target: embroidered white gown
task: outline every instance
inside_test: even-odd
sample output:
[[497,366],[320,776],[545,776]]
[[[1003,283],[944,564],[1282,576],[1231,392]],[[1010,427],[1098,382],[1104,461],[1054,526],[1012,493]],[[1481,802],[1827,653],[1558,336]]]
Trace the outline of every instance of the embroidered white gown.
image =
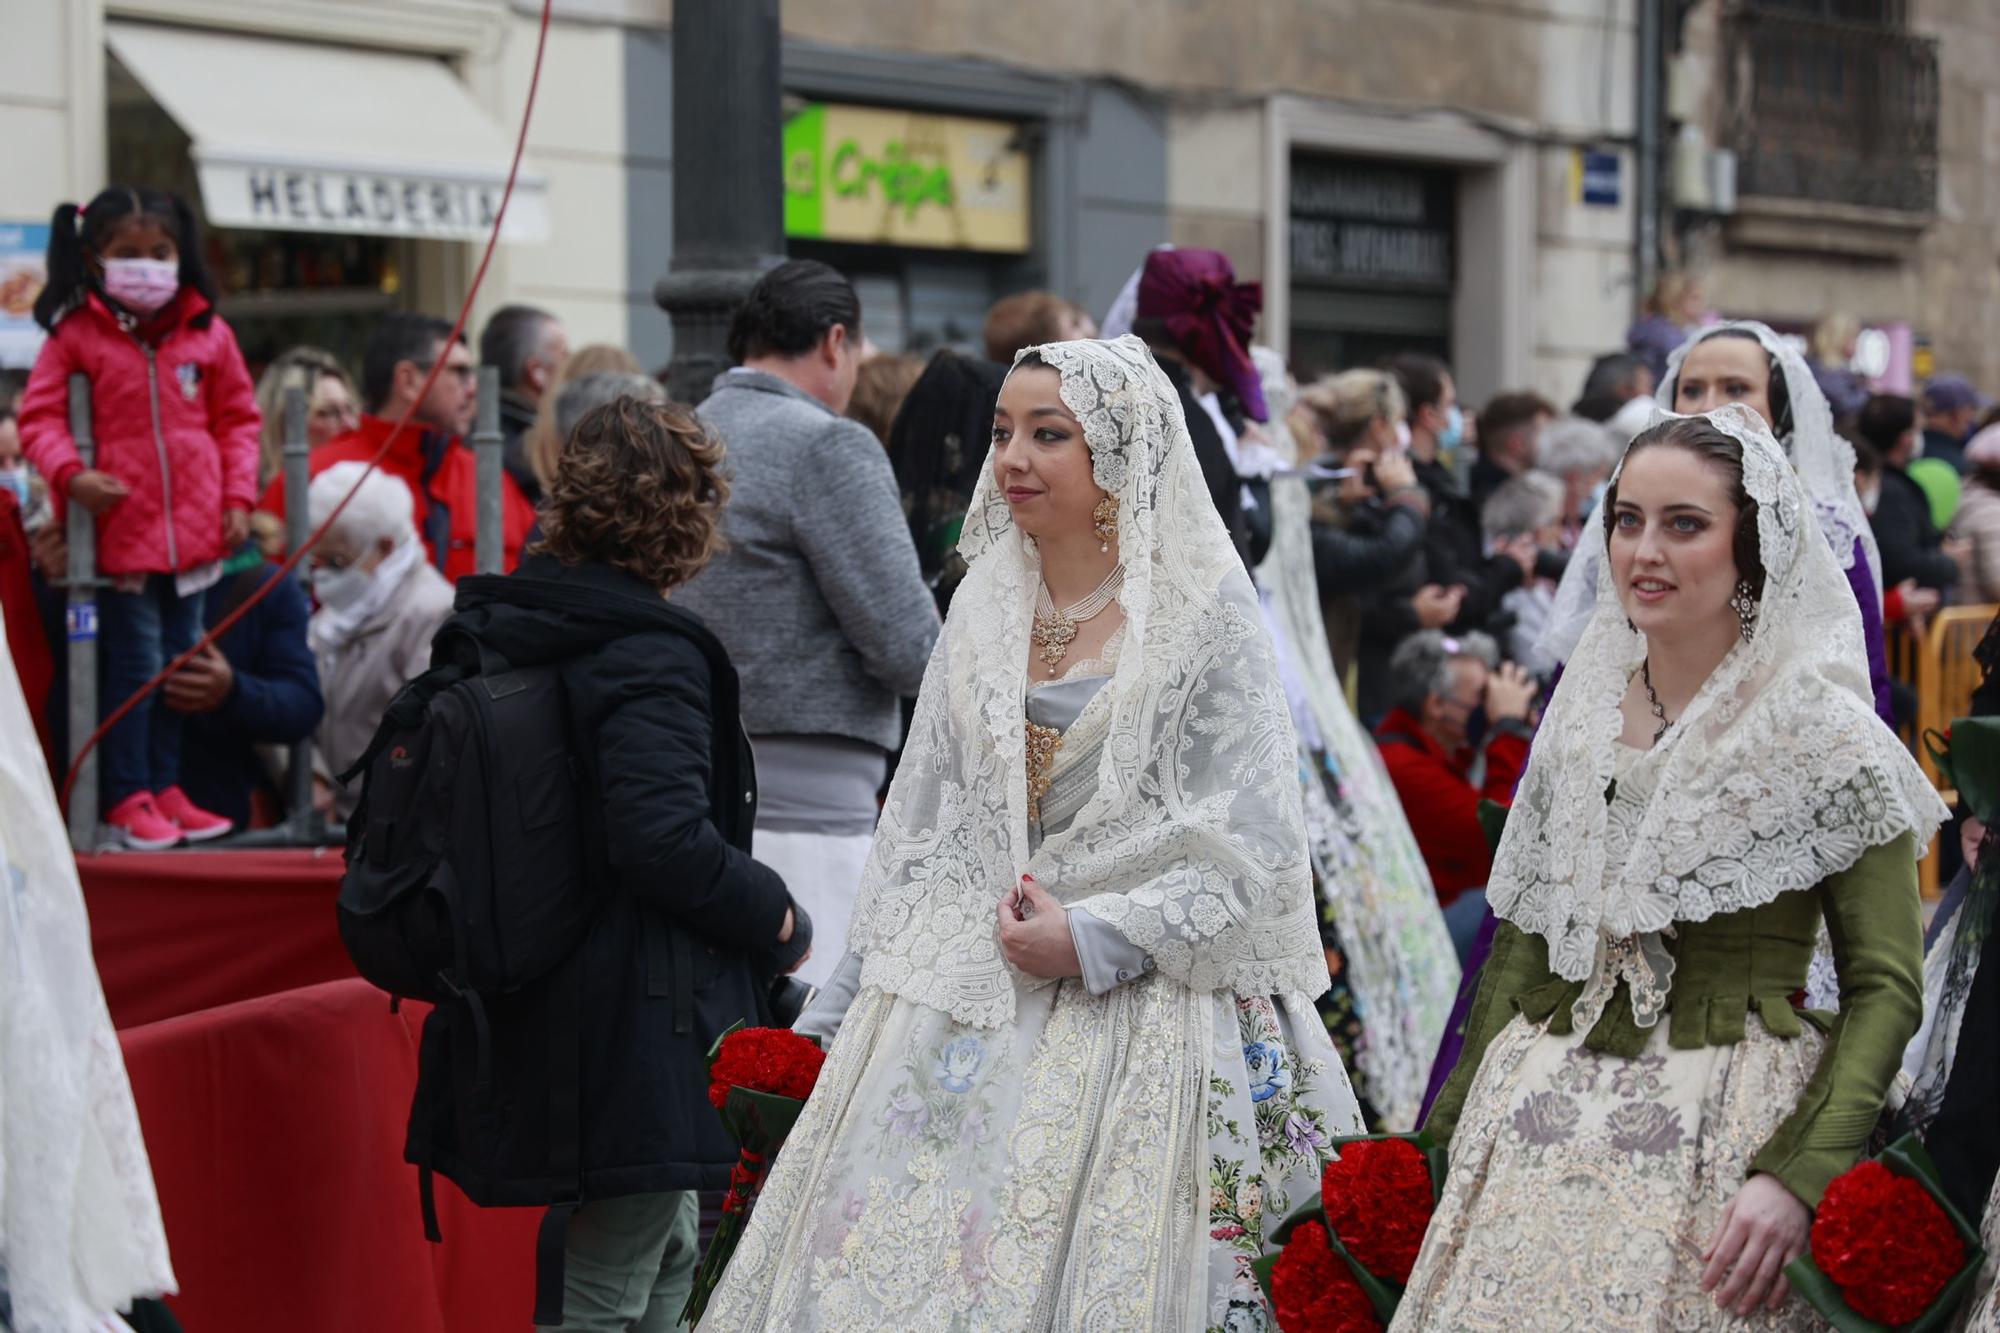
[[[1016,994],[1016,1023],[1002,1030],[972,1029],[929,1007],[864,987],[846,1012],[813,1101],[781,1154],[703,1327],[717,1329],[880,1330],[1174,1329],[1249,1333],[1276,1328],[1247,1265],[1262,1252],[1265,1232],[1316,1190],[1331,1138],[1360,1131],[1360,1116],[1339,1061],[1309,998],[1197,993],[1145,963],[1103,995],[1079,978]],[[1076,728],[1076,712],[1103,677],[1076,675],[1030,692],[1029,717],[1064,733],[1035,835],[1055,833],[1081,808],[1095,760],[1089,719]]]

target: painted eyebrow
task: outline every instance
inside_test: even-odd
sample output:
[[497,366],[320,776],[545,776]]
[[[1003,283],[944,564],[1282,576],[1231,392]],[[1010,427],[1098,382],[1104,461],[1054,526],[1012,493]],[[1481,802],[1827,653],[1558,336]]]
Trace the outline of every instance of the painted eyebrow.
[[1029,418],[1046,417],[1066,421],[1070,419],[1068,413],[1060,408],[1044,406],[1032,409],[1028,414]]
[[[1692,512],[1708,517],[1713,517],[1713,513],[1702,506],[1689,502],[1677,502],[1662,507],[1661,512],[1665,514],[1671,514],[1679,512]],[[1622,499],[1617,502],[1614,512],[1629,511],[1644,512],[1637,503]]]

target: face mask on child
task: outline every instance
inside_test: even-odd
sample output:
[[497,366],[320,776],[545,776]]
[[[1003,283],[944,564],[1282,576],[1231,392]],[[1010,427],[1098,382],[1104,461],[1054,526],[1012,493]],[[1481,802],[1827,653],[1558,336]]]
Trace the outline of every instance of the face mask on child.
[[340,569],[321,567],[312,570],[311,585],[314,598],[324,607],[337,612],[355,605],[367,591],[373,580],[373,574],[351,565]]
[[178,262],[136,258],[132,259],[106,259],[103,265],[103,284],[106,294],[130,312],[142,316],[151,316],[173,299],[180,286]]
[[10,490],[15,494],[23,513],[28,509],[30,494],[30,483],[29,470],[25,464],[8,467],[0,467],[0,489]]

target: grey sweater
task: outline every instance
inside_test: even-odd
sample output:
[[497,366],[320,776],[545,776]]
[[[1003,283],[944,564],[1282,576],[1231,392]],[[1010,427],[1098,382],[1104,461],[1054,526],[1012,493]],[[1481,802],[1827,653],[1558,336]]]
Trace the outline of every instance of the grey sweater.
[[890,462],[875,435],[793,385],[768,373],[737,370],[719,376],[698,414],[723,438],[731,490],[722,525],[728,546],[699,576],[673,594],[674,603],[700,616],[725,645],[741,677],[741,717],[750,735],[842,735],[892,750],[901,742],[898,697],[916,694],[941,623],[923,579]]

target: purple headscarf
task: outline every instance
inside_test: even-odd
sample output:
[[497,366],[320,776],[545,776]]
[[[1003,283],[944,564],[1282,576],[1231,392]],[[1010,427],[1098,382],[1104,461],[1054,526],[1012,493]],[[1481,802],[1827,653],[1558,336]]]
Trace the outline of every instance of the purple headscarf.
[[1260,422],[1269,420],[1260,378],[1247,351],[1262,303],[1261,283],[1237,283],[1229,258],[1217,250],[1176,248],[1148,254],[1138,288],[1137,317],[1161,320],[1183,355],[1211,379],[1235,392],[1246,416]]

